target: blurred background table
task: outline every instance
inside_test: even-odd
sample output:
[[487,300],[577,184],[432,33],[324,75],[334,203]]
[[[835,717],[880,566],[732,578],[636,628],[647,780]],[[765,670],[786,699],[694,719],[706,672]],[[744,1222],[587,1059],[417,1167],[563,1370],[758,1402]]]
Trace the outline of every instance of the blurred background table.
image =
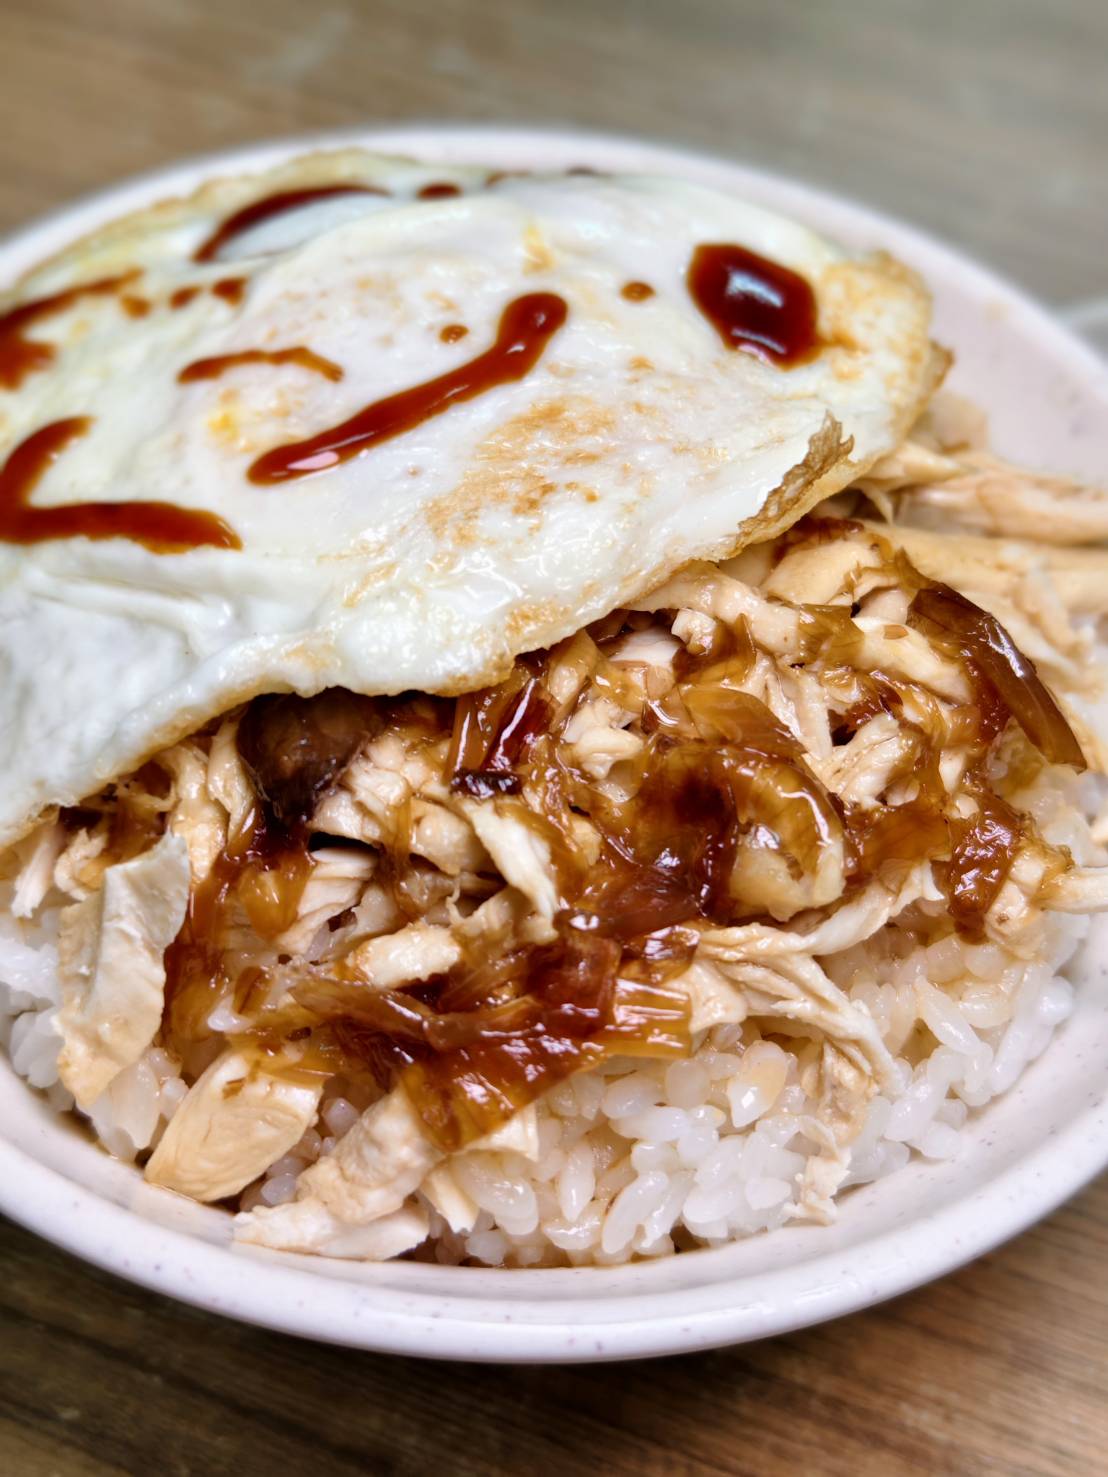
[[[628,131],[717,151],[839,190],[943,234],[1026,285],[1093,337],[1108,335],[1108,86],[1108,5],[1094,0],[646,0],[256,0],[0,0],[0,230],[123,175],[192,153],[299,131],[416,118],[551,122]],[[143,1293],[89,1269],[11,1226],[0,1226],[0,1472],[18,1477],[82,1474],[423,1473],[613,1473],[1092,1474],[1108,1467],[1108,1181],[1102,1181],[1020,1240],[928,1289],[823,1328],[740,1349],[639,1365],[515,1370],[439,1366],[328,1349],[234,1325]]]

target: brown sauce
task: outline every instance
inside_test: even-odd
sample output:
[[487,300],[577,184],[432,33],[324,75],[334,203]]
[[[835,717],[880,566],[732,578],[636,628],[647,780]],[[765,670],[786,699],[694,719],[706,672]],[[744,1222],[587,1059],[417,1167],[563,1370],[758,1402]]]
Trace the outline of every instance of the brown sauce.
[[411,430],[454,406],[497,386],[522,379],[537,362],[550,338],[566,321],[567,307],[562,297],[548,293],[533,293],[514,300],[504,310],[493,345],[475,358],[441,376],[368,405],[352,417],[305,440],[279,446],[257,458],[248,470],[251,482],[273,485],[334,467],[369,450],[374,446]]
[[355,1071],[368,1065],[383,1087],[402,1080],[433,1140],[448,1152],[476,1139],[576,1071],[627,1051],[656,1058],[675,1058],[688,1054],[688,997],[648,978],[620,977],[621,948],[614,942],[565,925],[554,943],[522,950],[489,966],[477,964],[415,990],[385,993],[337,983],[307,983],[293,990],[297,999],[322,1026],[321,1035]]
[[457,342],[468,335],[469,330],[465,325],[453,323],[444,326],[439,333],[439,337],[442,342],[449,343]]
[[679,689],[669,711],[683,703],[686,715],[650,738],[642,763],[642,778],[630,802],[592,810],[609,845],[601,866],[594,868],[575,906],[604,917],[625,937],[701,918],[726,926],[762,912],[758,894],[745,891],[749,880],[758,877],[760,858],[772,854],[796,877],[813,870],[822,849],[843,839],[842,819],[831,797],[805,765],[799,745],[757,699],[708,681]]
[[0,541],[23,545],[81,536],[96,540],[122,536],[156,553],[176,553],[202,546],[236,549],[242,544],[235,532],[214,513],[188,509],[161,502],[85,502],[49,507],[31,507],[28,501],[37,484],[71,442],[88,431],[92,421],[87,417],[74,417],[47,424],[13,448],[0,472]]
[[463,697],[456,704],[454,730],[448,760],[451,790],[479,799],[519,793],[523,785],[516,770],[537,737],[545,731],[551,714],[551,704],[545,696],[537,677],[526,678],[514,694],[494,691],[491,701],[485,702],[485,694]]
[[239,276],[228,276],[207,284],[191,284],[175,289],[168,299],[171,310],[179,310],[188,306],[205,291],[225,302],[230,306],[236,306],[243,300],[248,284],[248,278]]
[[490,799],[499,795],[518,795],[522,789],[522,782],[519,776],[509,771],[463,768],[455,771],[450,785],[453,791],[466,794],[475,799]]
[[892,867],[903,868],[925,860],[943,859],[949,856],[951,844],[949,825],[943,813],[943,805],[933,794],[926,793],[914,800],[895,806],[880,804],[865,808],[849,807],[845,819],[845,828],[849,843],[846,874],[853,885],[863,885]]
[[335,383],[343,378],[343,371],[340,366],[304,347],[297,346],[291,348],[271,351],[252,349],[197,360],[185,366],[178,374],[177,379],[182,383],[217,378],[229,370],[247,364],[295,365],[321,375]]
[[227,940],[240,910],[261,940],[272,940],[292,924],[312,868],[308,822],[320,798],[331,786],[361,744],[383,725],[378,702],[340,689],[329,689],[309,699],[292,694],[259,696],[246,706],[237,729],[236,746],[254,788],[256,803],[240,835],[231,839],[207,877],[193,890],[184,926],[166,956],[167,983],[162,1042],[183,1057],[192,1045],[211,1035],[206,1020],[217,1001],[232,991],[236,1011],[250,1010],[254,994],[266,986],[265,972],[252,965],[238,974],[227,954]]
[[428,200],[460,196],[463,192],[459,185],[449,182],[431,182],[421,187],[417,193],[417,199]]
[[655,295],[655,289],[645,282],[639,281],[628,281],[621,289],[621,296],[625,299],[632,302],[640,302],[648,300]]
[[25,333],[32,325],[68,309],[84,298],[110,295],[139,275],[136,270],[69,288],[17,306],[0,315],[0,387],[11,390],[17,389],[29,375],[46,369],[56,358],[56,346],[28,338]]
[[512,170],[507,169],[491,171],[486,177],[485,183],[486,187],[492,187],[504,180],[514,178],[522,178],[529,177],[533,171],[525,170]]
[[242,300],[246,287],[246,279],[242,277],[228,277],[217,280],[211,287],[212,294],[233,306],[238,305]]
[[[665,984],[689,959],[696,940],[667,934],[626,944],[589,926],[577,927],[567,914],[554,942],[466,960],[448,974],[402,989],[382,993],[316,968],[286,975],[295,1003],[263,1014],[240,1041],[276,1058],[295,1041],[299,1070],[375,1080],[383,1088],[403,1081],[432,1137],[447,1150],[470,1142],[570,1074],[618,1052],[673,1059],[688,1052],[688,996]],[[240,1013],[255,1010],[271,986],[265,969],[237,967],[227,945],[241,911],[262,939],[273,939],[292,921],[311,865],[305,822],[358,746],[406,706],[401,702],[330,691],[311,699],[280,697],[253,700],[241,719],[237,743],[259,799],[244,836],[231,844],[193,895],[185,925],[169,952],[162,1043],[182,1057],[211,1034],[206,1022],[214,1004],[230,995]],[[539,675],[520,664],[506,694],[493,690],[477,703],[462,701],[463,717],[455,722],[459,751],[490,763],[490,775],[508,775],[507,763],[525,764],[549,711]],[[427,737],[441,742],[450,720],[449,704],[423,703]],[[382,855],[378,876],[388,876],[388,858]]]
[[735,244],[710,244],[697,246],[688,269],[687,284],[693,300],[729,349],[744,350],[776,366],[791,367],[812,358],[819,348],[816,298],[808,281],[790,269]]
[[124,293],[120,299],[120,303],[127,315],[133,318],[141,318],[147,316],[152,306],[148,299],[138,295]]
[[335,184],[274,193],[250,204],[233,213],[208,237],[194,253],[193,259],[198,262],[206,262],[215,259],[224,246],[237,236],[267,220],[323,198],[359,194],[383,195],[388,192],[374,186],[359,184]]
[[166,980],[161,1043],[182,1058],[191,1046],[211,1035],[206,1018],[230,986],[236,988],[235,1007],[244,1009],[246,988],[257,983],[256,971],[243,972],[252,978],[231,978],[226,954],[227,938],[237,909],[242,909],[255,933],[262,939],[273,939],[293,923],[312,865],[305,838],[268,827],[260,808],[249,819],[242,836],[234,839],[217,859],[207,877],[193,887],[183,928],[165,954]]

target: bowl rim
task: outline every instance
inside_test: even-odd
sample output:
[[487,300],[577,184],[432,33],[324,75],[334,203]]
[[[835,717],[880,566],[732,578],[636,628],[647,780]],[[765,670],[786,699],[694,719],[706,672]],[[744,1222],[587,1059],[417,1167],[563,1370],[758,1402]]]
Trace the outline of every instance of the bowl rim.
[[[566,1362],[655,1356],[718,1347],[785,1332],[867,1307],[949,1272],[1028,1227],[1108,1165],[1108,1096],[1106,1091],[1051,1136],[970,1193],[913,1222],[756,1275],[716,1282],[716,1301],[690,1307],[688,1289],[650,1290],[650,1263],[606,1270],[605,1284],[625,1285],[613,1295],[581,1296],[581,1280],[597,1276],[597,1268],[513,1270],[442,1268],[460,1283],[447,1294],[405,1286],[404,1264],[389,1264],[393,1286],[319,1271],[312,1258],[232,1249],[157,1223],[65,1177],[0,1136],[0,1211],[65,1250],[140,1285],[199,1307],[287,1333],[369,1350],[465,1361]],[[1021,289],[915,227],[815,186],[713,154],[610,132],[431,121],[310,133],[190,157],[81,197],[0,238],[0,272],[13,276],[103,220],[192,187],[207,174],[259,170],[300,152],[354,146],[499,164],[510,156],[567,152],[602,166],[678,171],[709,168],[787,212],[794,206],[843,214],[875,238],[917,249],[974,294],[1015,312],[1108,403],[1108,365]],[[493,1289],[522,1278],[528,1288],[498,1302]]]
[[[741,1279],[712,1285],[741,1295],[689,1311],[686,1289],[592,1298],[559,1298],[558,1292],[598,1269],[437,1269],[467,1279],[470,1295],[427,1293],[322,1276],[309,1266],[313,1258],[217,1245],[151,1221],[82,1187],[0,1139],[0,1176],[35,1196],[13,1205],[5,1194],[0,1207],[11,1219],[79,1258],[147,1289],[222,1315],[279,1332],[369,1351],[468,1362],[553,1363],[601,1362],[691,1353],[787,1333],[865,1309],[946,1275],[1019,1234],[1088,1183],[1108,1162],[1108,1104],[1100,1098],[1068,1126],[973,1193],[925,1217],[838,1250],[761,1273],[743,1296]],[[487,1307],[479,1283],[523,1277],[538,1296]],[[600,1270],[616,1275],[649,1273],[651,1263]]]

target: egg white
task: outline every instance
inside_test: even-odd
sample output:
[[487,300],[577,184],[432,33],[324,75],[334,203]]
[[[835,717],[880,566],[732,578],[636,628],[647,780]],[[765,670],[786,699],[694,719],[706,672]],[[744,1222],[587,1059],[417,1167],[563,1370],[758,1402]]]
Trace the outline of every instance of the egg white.
[[[132,540],[72,538],[23,547],[0,543],[1,843],[15,839],[51,806],[77,802],[211,717],[260,692],[344,686],[367,693],[467,691],[501,677],[517,653],[551,643],[650,588],[692,558],[721,557],[788,524],[898,443],[935,381],[927,295],[913,275],[886,258],[856,259],[805,228],[708,188],[656,177],[521,176],[484,186],[486,170],[431,167],[350,151],[298,160],[264,177],[212,183],[190,200],[155,206],[90,236],[22,281],[13,303],[138,267],[129,290],[150,304],[144,317],[127,316],[117,294],[84,298],[27,330],[57,348],[54,364],[0,397],[0,460],[35,429],[65,416],[92,416],[90,431],[63,451],[32,494],[37,507],[92,500],[159,500],[216,513],[235,529],[243,547],[156,555]],[[338,467],[292,482],[257,486],[246,471],[260,453],[334,425],[369,403],[449,371],[489,347],[506,303],[533,291],[561,294],[569,316],[524,380],[496,387]],[[803,274],[816,291],[823,348],[811,361],[786,370],[727,348],[690,298],[684,275],[698,243],[732,241]],[[192,253],[235,208],[275,191],[350,180],[376,183],[392,195],[332,196],[283,214],[230,241],[220,260],[197,265]],[[179,369],[202,357],[303,346],[343,367],[339,384],[294,365],[242,365],[215,379],[179,384]],[[174,290],[231,276],[246,279],[237,306],[202,289],[184,309],[169,308]],[[413,194],[427,180],[455,180],[467,193],[425,202]],[[626,281],[647,281],[655,295],[637,303],[620,295]],[[444,343],[446,325],[463,324],[467,336]]]

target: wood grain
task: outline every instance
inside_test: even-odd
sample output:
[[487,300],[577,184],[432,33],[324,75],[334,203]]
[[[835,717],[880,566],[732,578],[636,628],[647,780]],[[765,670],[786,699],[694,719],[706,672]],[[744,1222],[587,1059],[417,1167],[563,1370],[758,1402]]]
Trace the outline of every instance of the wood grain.
[[[214,0],[0,0],[0,230],[117,177],[191,153],[299,130],[424,117],[564,122],[636,132],[711,149],[820,183],[927,226],[970,249],[1056,304],[1106,297],[1108,7],[1100,0],[759,0],[556,0],[270,0],[245,6]],[[737,1350],[638,1365],[553,1369],[444,1367],[323,1348],[222,1321],[140,1291],[78,1263],[10,1225],[0,1226],[0,1473],[23,1477],[147,1474],[515,1474],[525,1471],[702,1474],[1089,1474],[1105,1470],[1108,1441],[1108,1180],[1014,1243],[931,1288],[826,1327]]]

